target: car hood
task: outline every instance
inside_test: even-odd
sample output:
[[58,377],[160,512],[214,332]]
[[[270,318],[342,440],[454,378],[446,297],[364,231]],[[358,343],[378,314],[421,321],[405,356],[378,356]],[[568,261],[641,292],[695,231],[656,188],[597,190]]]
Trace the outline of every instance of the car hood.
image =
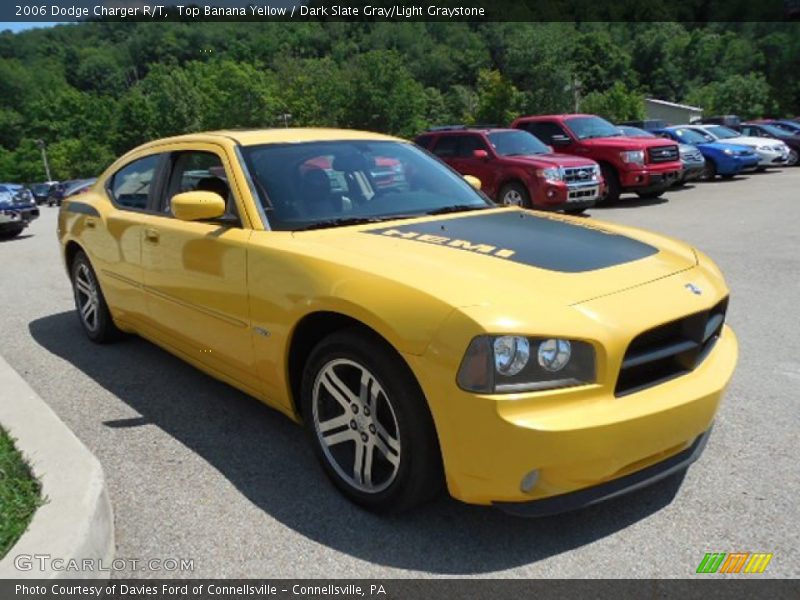
[[734,138],[716,140],[720,143],[726,144],[741,145],[752,147],[769,146],[779,145],[783,142],[777,139],[747,136],[741,136]]
[[359,271],[367,271],[439,298],[455,307],[500,305],[524,299],[532,303],[571,305],[636,287],[696,267],[697,258],[692,248],[680,242],[640,230],[586,219],[512,208],[499,208],[482,211],[361,226],[299,232],[293,234],[295,250]]
[[580,167],[593,166],[597,163],[590,159],[565,154],[555,153],[543,154],[524,156],[503,157],[505,161],[518,166],[533,166],[542,168],[555,167]]
[[719,151],[723,151],[726,149],[733,149],[739,151],[752,151],[754,147],[746,145],[739,145],[731,143],[719,142],[704,142],[696,145],[701,149],[710,149]]
[[611,149],[620,151],[631,150],[646,150],[647,148],[669,146],[675,146],[678,142],[661,138],[638,138],[623,136],[614,136],[616,137],[597,138],[582,140],[582,144],[590,147]]

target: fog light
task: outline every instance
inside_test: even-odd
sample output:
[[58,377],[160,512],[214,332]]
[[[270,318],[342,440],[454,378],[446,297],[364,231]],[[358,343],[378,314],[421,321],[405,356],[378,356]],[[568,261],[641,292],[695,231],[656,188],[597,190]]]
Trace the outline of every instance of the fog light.
[[530,493],[538,482],[539,476],[539,470],[533,470],[527,474],[522,478],[520,486],[521,490],[525,493]]

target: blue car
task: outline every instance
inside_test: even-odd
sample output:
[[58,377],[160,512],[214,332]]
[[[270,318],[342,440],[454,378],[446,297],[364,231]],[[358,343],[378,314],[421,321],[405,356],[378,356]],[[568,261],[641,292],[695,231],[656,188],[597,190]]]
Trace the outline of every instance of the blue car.
[[704,179],[712,180],[718,175],[726,179],[731,178],[738,174],[756,170],[759,163],[759,156],[752,148],[747,146],[716,142],[710,136],[706,137],[695,129],[679,126],[673,126],[653,131],[657,135],[668,138],[683,144],[690,144],[697,147],[705,159]]

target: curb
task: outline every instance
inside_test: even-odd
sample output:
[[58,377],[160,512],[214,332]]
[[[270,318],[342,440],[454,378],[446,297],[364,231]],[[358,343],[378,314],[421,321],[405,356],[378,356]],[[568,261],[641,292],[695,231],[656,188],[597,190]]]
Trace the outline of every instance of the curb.
[[[0,423],[15,440],[15,445],[29,463],[42,484],[42,495],[48,502],[37,509],[27,530],[0,562],[0,578],[28,579],[75,578],[108,578],[115,550],[113,513],[102,468],[98,460],[14,369],[0,356]],[[57,564],[55,569],[50,560],[46,562],[36,557],[46,556]],[[86,569],[86,560],[91,560],[94,568]],[[16,561],[24,568],[18,570]]]

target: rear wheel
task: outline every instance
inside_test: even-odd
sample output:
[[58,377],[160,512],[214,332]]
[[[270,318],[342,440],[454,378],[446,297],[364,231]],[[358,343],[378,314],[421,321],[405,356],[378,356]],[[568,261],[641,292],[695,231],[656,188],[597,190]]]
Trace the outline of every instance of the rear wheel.
[[605,192],[598,201],[598,204],[610,204],[618,201],[621,193],[621,188],[618,176],[615,170],[611,167],[605,164],[601,165],[601,170],[605,183]]
[[72,262],[71,271],[74,298],[79,318],[85,332],[89,339],[97,343],[104,343],[112,341],[120,337],[121,332],[114,324],[98,282],[95,272],[84,252],[79,251]]
[[517,206],[525,208],[531,208],[530,198],[527,190],[522,184],[515,182],[511,182],[502,187],[499,194],[499,202],[504,205],[509,206]]
[[324,339],[313,351],[304,370],[301,398],[306,427],[316,454],[330,480],[351,501],[376,512],[400,512],[422,504],[440,491],[443,479],[439,449],[432,419],[419,386],[399,355],[373,334],[355,328],[337,332]]

